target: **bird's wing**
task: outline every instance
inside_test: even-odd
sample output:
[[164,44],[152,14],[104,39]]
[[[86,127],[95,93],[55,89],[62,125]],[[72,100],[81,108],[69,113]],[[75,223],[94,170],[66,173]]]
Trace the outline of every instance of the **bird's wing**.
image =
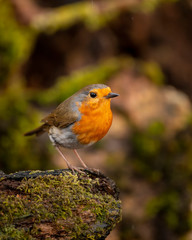
[[51,126],[55,126],[59,128],[64,128],[72,124],[77,121],[78,117],[78,113],[77,109],[76,112],[71,105],[71,99],[69,98],[60,104],[55,110],[42,120],[42,122],[46,123]]

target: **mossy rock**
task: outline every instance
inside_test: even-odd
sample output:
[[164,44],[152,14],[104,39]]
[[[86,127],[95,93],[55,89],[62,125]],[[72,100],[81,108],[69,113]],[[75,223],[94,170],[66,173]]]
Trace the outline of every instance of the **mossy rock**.
[[48,171],[27,171],[6,175],[1,173],[0,178],[0,239],[70,239],[104,239],[121,219],[121,205],[118,197],[119,193],[113,181],[97,171],[84,170],[80,173],[73,173],[69,170],[52,170]]

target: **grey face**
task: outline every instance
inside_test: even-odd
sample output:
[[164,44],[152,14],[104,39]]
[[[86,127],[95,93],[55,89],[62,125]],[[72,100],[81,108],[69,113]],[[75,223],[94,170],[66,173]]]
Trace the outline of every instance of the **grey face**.
[[102,84],[91,84],[93,85],[89,85],[85,87],[79,91],[75,94],[76,96],[76,101],[81,102],[88,96],[91,91],[91,90],[96,89],[101,89],[106,88],[109,86]]

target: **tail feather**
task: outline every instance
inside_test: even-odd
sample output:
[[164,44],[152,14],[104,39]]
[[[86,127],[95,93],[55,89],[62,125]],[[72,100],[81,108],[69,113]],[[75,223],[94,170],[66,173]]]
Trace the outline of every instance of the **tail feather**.
[[25,133],[24,136],[30,136],[35,134],[37,136],[43,134],[46,130],[46,124],[44,124],[39,127],[31,131]]

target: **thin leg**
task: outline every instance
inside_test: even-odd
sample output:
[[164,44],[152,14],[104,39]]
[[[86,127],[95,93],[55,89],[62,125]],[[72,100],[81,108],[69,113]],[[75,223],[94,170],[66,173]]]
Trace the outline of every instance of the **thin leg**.
[[69,169],[71,169],[73,173],[75,173],[74,170],[80,173],[81,173],[83,172],[76,167],[72,166],[69,162],[65,157],[61,150],[60,150],[58,146],[55,146],[56,149],[65,161]]
[[74,150],[74,152],[79,160],[83,166],[85,168],[89,168],[87,166],[83,161],[79,155],[76,149],[72,149]]
[[72,166],[69,162],[65,157],[61,151],[58,146],[55,146],[56,149],[65,161],[68,167],[68,168],[72,169]]

